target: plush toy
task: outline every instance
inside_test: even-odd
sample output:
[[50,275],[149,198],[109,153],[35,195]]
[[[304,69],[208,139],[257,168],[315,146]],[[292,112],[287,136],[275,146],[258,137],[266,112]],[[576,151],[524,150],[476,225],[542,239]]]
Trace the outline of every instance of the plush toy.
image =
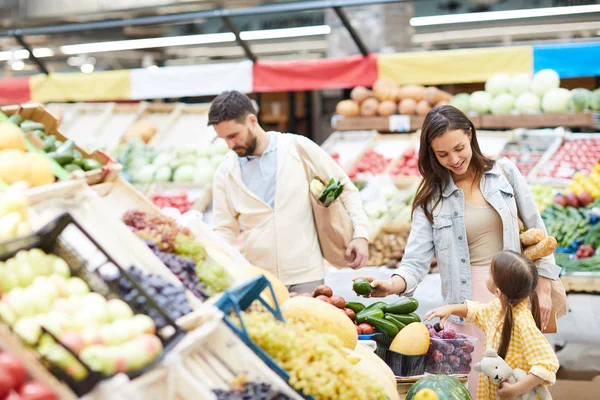
[[[513,384],[518,382],[527,376],[527,372],[517,368],[513,370],[497,353],[494,349],[488,348],[485,352],[484,356],[481,361],[477,363],[473,366],[474,370],[483,373],[497,385],[505,381]],[[543,400],[553,400],[547,387],[543,385],[539,385],[527,393],[526,393],[517,397],[517,400],[536,400],[536,396]]]

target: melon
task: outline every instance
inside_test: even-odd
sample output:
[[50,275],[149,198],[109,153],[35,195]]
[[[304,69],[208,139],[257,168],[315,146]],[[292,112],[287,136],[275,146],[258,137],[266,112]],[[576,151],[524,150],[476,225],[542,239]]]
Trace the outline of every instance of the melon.
[[418,400],[417,393],[424,389],[430,389],[435,392],[439,400],[473,400],[466,387],[457,379],[448,375],[427,375],[412,385],[405,398],[407,400]]
[[409,98],[414,100],[418,102],[425,99],[425,87],[420,85],[407,85],[402,87],[399,92],[399,96],[401,99],[405,99]]
[[14,149],[22,151],[26,151],[25,143],[20,128],[11,123],[5,122],[0,123],[0,150],[10,149]]
[[391,101],[396,101],[398,97],[398,90],[399,88],[396,82],[392,80],[386,80],[382,79],[375,82],[373,86],[373,92],[375,96],[380,102],[388,100]]
[[432,108],[430,104],[425,100],[421,100],[418,104],[417,102],[416,111],[417,115],[421,115],[422,116],[427,115],[427,114],[431,109]]
[[396,335],[389,348],[391,350],[401,354],[411,356],[424,355],[428,352],[430,344],[430,336],[427,328],[422,322],[413,322],[405,327]]
[[350,98],[358,104],[360,104],[367,99],[373,96],[373,92],[369,90],[363,86],[357,86],[351,91]]
[[392,382],[374,360],[356,351],[346,350],[351,358],[358,361],[353,365],[354,370],[361,374],[371,378],[371,381],[379,383],[382,387],[389,400],[400,400],[395,377]]
[[410,98],[406,98],[402,100],[401,101],[399,105],[399,113],[403,115],[411,115],[415,114],[417,105],[417,103],[414,99]]
[[373,98],[369,98],[362,103],[360,107],[360,115],[364,117],[371,117],[376,115],[378,110],[379,103],[377,99]]
[[4,180],[7,184],[11,184],[22,181],[28,182],[30,174],[29,166],[27,160],[26,154],[22,151],[14,149],[8,149],[0,151],[0,179]]
[[[284,284],[276,277],[271,273],[263,269],[253,266],[246,269],[251,278],[259,275],[263,275],[270,282],[276,297],[278,303],[280,307],[285,302],[290,299],[289,292]],[[263,291],[263,296],[268,303],[273,307],[275,306],[271,292],[268,288]]]
[[356,101],[352,100],[341,100],[336,106],[336,113],[342,116],[347,117],[355,117],[360,115],[360,106]]
[[355,352],[373,362],[377,367],[386,377],[392,384],[396,385],[396,378],[394,373],[385,361],[375,354],[372,350],[367,347],[363,345],[359,341],[355,349]]
[[378,114],[381,116],[390,116],[396,114],[398,106],[397,106],[396,102],[388,100],[381,102],[378,107]]
[[281,307],[281,311],[286,319],[297,322],[301,322],[318,332],[331,334],[337,337],[341,340],[342,346],[348,349],[355,349],[358,341],[358,337],[356,327],[344,311],[326,302],[311,297],[297,296],[286,301]]
[[26,153],[26,160],[29,165],[29,180],[30,187],[34,187],[53,183],[55,179],[51,163],[46,157],[41,154],[35,153]]

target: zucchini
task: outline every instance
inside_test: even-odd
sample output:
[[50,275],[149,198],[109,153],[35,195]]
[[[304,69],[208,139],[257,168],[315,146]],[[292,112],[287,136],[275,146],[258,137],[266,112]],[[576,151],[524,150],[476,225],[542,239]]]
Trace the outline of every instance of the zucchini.
[[15,125],[19,126],[23,121],[22,117],[18,114],[13,114],[8,118],[8,122],[12,123]]
[[384,334],[391,338],[393,338],[398,334],[399,330],[397,326],[393,323],[385,319],[373,316],[367,316],[367,322],[372,325],[376,332]]
[[40,130],[36,130],[32,132],[32,134],[38,137],[43,140],[46,138],[45,132]]
[[399,321],[405,324],[406,325],[408,325],[413,322],[419,322],[420,318],[419,317],[415,318],[415,315],[411,314],[404,314],[400,315],[396,314],[386,314],[392,316]]
[[74,158],[72,154],[68,153],[63,153],[52,152],[48,153],[48,156],[54,160],[59,164],[62,166],[68,164],[72,162]]
[[371,283],[367,280],[363,278],[359,278],[354,281],[353,286],[353,290],[359,295],[366,295],[370,294],[374,292],[374,290],[371,286]]
[[396,325],[399,331],[400,331],[407,325],[401,321],[395,316],[391,314],[386,314],[384,317],[384,319],[389,321]]
[[357,314],[356,319],[356,323],[359,324],[367,321],[367,318],[370,317],[382,318],[384,317],[384,313],[382,309],[377,308],[375,309],[368,310],[366,309]]
[[51,135],[49,136],[48,136],[43,140],[44,144],[44,151],[48,152],[52,152],[56,150],[56,149],[55,145],[57,140],[55,136]]
[[415,311],[418,307],[418,301],[414,298],[404,298],[393,303],[387,305],[384,310],[386,313],[399,314],[407,314]]
[[56,152],[60,154],[62,154],[70,152],[74,149],[74,141],[70,139],[67,140],[67,141],[63,143],[59,148],[57,145],[57,149]]
[[45,126],[44,124],[29,120],[24,120],[20,125],[21,129],[26,132],[28,132],[36,130],[40,130],[45,132]]
[[366,308],[363,304],[356,302],[349,302],[347,303],[346,304],[346,308],[348,308],[352,310],[356,313],[358,313],[362,311]]
[[387,304],[388,303],[386,303],[382,301],[378,301],[376,302],[371,304],[365,308],[365,310],[378,309],[379,309],[383,310]]
[[82,171],[82,169],[80,166],[73,163],[69,163],[71,164],[66,164],[64,167],[65,170],[70,173],[74,171]]
[[91,159],[84,159],[82,163],[82,167],[85,171],[89,171],[102,168],[102,164],[100,164],[97,160]]
[[412,312],[407,315],[411,316],[415,321],[416,322],[421,322],[421,319],[420,318],[416,313]]

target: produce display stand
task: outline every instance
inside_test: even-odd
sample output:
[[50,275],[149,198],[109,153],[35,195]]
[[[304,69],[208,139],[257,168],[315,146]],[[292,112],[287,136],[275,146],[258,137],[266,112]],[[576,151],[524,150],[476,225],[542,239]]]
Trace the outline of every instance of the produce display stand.
[[[469,119],[473,122],[476,129],[490,129],[495,130],[525,128],[552,128],[560,126],[574,128],[587,128],[600,130],[600,112],[592,112],[544,114],[494,115],[490,114],[474,115],[468,114]],[[410,132],[420,129],[424,120],[424,116],[404,115],[395,115],[388,117],[377,116],[373,117],[342,117],[337,115],[332,118],[332,127],[339,131],[374,130],[381,132]]]
[[581,272],[567,275],[560,277],[567,292],[586,293],[593,293],[597,294],[600,293],[600,274],[596,273],[588,272]]
[[362,154],[364,150],[372,141],[377,134],[376,131],[370,130],[368,131],[355,131],[339,132],[337,131],[331,134],[321,145],[324,150],[331,155],[337,153],[339,156],[338,163],[346,170],[355,159],[357,154]]

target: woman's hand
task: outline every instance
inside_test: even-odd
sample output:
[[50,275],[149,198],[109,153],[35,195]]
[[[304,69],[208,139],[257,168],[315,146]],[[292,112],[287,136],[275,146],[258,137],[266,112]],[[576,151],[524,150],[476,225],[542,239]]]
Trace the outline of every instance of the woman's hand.
[[[386,296],[403,292],[405,288],[405,284],[403,279],[398,276],[393,276],[390,280],[376,280],[372,277],[357,277],[352,280],[354,281],[357,279],[361,278],[365,279],[370,282],[371,286],[374,290],[371,294],[363,296],[365,297],[386,297]],[[401,280],[402,282],[401,284],[396,280]]]
[[542,330],[545,330],[550,320],[552,308],[551,290],[552,292],[551,284],[551,280],[547,278],[540,276],[536,290],[538,296],[540,309],[541,322]]
[[425,314],[423,320],[427,321],[437,317],[441,318],[439,324],[443,328],[446,321],[453,312],[453,307],[449,305],[436,308],[429,311]]

